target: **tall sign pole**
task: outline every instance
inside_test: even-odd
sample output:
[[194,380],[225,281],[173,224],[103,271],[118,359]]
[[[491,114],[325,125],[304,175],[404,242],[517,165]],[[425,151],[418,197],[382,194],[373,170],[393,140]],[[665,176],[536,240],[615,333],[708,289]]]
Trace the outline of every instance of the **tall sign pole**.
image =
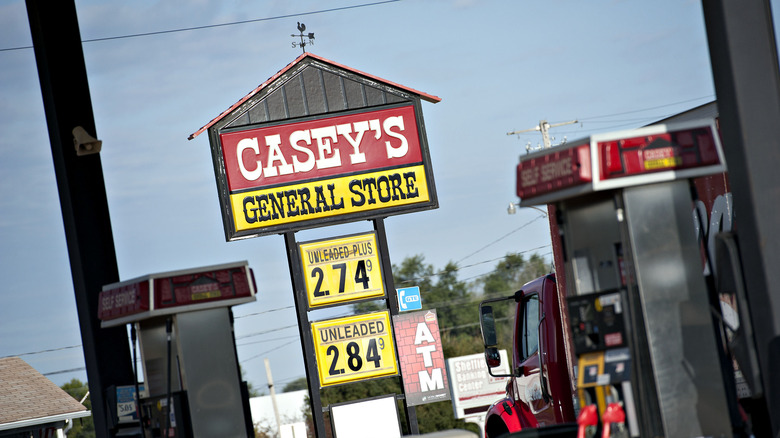
[[284,236],[295,301],[296,312],[299,324],[299,334],[302,350],[304,352],[306,377],[310,396],[310,403],[315,435],[316,438],[326,437],[326,433],[324,423],[316,362],[311,359],[314,355],[314,345],[311,331],[309,330],[308,307],[303,275],[301,271],[300,258],[294,232],[285,232]]
[[100,437],[112,436],[104,393],[112,385],[130,385],[134,380],[129,345],[125,328],[101,329],[98,317],[98,297],[103,285],[116,282],[119,278],[99,151],[100,143],[90,136],[97,137],[75,6],[73,0],[53,2],[34,0],[26,2],[46,116],[70,262],[90,391],[96,435]]
[[[226,241],[277,234],[284,235],[310,395],[315,437],[326,437],[324,410],[332,413],[331,406],[323,407],[320,391],[325,387],[400,375],[393,321],[399,310],[396,303],[383,220],[387,216],[437,208],[438,204],[422,114],[421,100],[437,103],[440,99],[305,52],[278,73],[189,137],[208,131],[223,218]],[[299,230],[353,222],[373,219],[375,231],[297,243],[295,233]],[[385,310],[310,322],[310,310],[384,299]],[[418,433],[415,409],[403,393],[408,431]],[[305,48],[303,23],[299,23],[300,48]]]
[[[395,287],[387,242],[386,232],[383,218],[373,220],[374,229],[377,234],[377,238],[380,242],[379,246],[380,258],[383,262],[383,272],[390,273],[385,277],[385,282],[388,292],[385,303],[392,316],[398,315],[400,311],[398,302],[395,298]],[[406,395],[405,390],[402,389],[404,393],[403,405],[405,409],[406,415],[407,428],[410,434],[419,434],[419,429],[416,411],[416,407],[409,404]],[[397,347],[396,345],[396,354],[398,357]]]
[[780,126],[776,123],[780,118],[780,77],[770,1],[703,0],[703,6],[725,154],[733,196],[744,279],[755,337],[755,348],[761,373],[758,399],[765,404],[772,430],[757,431],[756,435],[777,436],[780,431],[780,381],[775,374],[780,365],[780,282],[775,270],[780,264],[780,238],[777,233],[777,218],[780,214],[780,181],[776,175],[780,164]]

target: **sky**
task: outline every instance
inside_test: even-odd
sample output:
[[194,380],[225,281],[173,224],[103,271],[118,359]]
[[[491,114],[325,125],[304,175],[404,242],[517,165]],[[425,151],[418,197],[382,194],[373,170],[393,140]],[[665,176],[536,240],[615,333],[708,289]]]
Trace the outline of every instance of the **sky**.
[[[76,4],[98,138],[103,141],[101,156],[120,277],[123,281],[149,274],[247,260],[258,285],[257,301],[234,307],[238,357],[246,379],[258,390],[268,392],[263,358],[268,357],[277,387],[305,375],[303,355],[297,333],[291,282],[282,235],[225,242],[207,134],[190,141],[186,138],[296,58],[302,51],[292,45],[299,20],[316,39],[306,50],[330,60],[441,98],[441,103],[422,103],[439,204],[436,210],[393,216],[385,220],[391,263],[399,264],[406,257],[420,255],[437,269],[457,262],[459,280],[471,280],[487,273],[509,252],[538,253],[550,258],[549,230],[542,214],[529,208],[508,216],[507,205],[516,201],[514,170],[520,156],[543,141],[538,132],[507,136],[507,132],[533,128],[540,122],[579,122],[551,129],[554,144],[598,133],[635,128],[715,99],[701,4],[690,0],[627,1],[473,0],[403,0],[375,3],[369,0],[159,1],[76,0]],[[0,0],[0,279],[0,357],[19,356],[60,386],[73,378],[87,381],[65,237],[42,100],[24,0]],[[303,241],[370,230],[370,223],[364,222],[302,231],[296,238]],[[336,308],[311,315],[312,320],[349,314],[349,308]],[[205,27],[252,20],[245,24]],[[194,27],[198,30],[157,33]]]

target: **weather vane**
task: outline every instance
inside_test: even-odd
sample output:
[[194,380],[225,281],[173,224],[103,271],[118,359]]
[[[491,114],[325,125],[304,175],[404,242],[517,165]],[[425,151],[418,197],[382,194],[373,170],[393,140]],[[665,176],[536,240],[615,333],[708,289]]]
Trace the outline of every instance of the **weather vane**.
[[[296,35],[292,33],[291,37],[300,37],[300,43],[296,42],[292,42],[292,48],[300,47],[304,53],[306,52],[305,47],[308,43],[309,44],[313,45],[314,41],[314,33],[310,32],[306,35],[303,33],[306,29],[305,23],[297,22],[297,28],[301,34]],[[308,42],[304,41],[304,37],[308,39]]]

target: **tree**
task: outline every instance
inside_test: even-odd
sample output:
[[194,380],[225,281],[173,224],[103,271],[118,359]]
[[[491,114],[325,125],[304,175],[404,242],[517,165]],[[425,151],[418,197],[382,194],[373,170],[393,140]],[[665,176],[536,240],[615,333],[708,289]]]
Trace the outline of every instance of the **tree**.
[[[94,428],[93,418],[90,416],[71,420],[73,423],[73,427],[67,434],[69,438],[93,438],[96,436]],[[88,387],[87,383],[83,383],[79,380],[75,378],[60,387],[78,401],[81,401],[88,392]],[[91,398],[87,397],[83,403],[86,408],[91,411]]]
[[527,261],[523,258],[522,254],[510,253],[501,261],[497,264],[496,268],[487,275],[478,280],[475,286],[482,289],[482,293],[487,297],[510,295],[520,288],[526,283],[550,272],[543,258],[537,254],[532,254]]
[[[419,286],[423,298],[423,309],[436,309],[444,353],[447,358],[483,352],[479,323],[479,303],[483,298],[509,296],[527,282],[549,272],[543,258],[535,253],[526,260],[521,254],[507,254],[490,273],[471,283],[458,280],[459,267],[451,261],[442,270],[437,270],[431,265],[425,263],[423,254],[405,258],[400,264],[392,267],[395,287]],[[393,377],[361,381],[321,389],[322,406],[343,402],[362,399],[386,394],[401,393],[401,377]],[[478,432],[476,425],[455,419],[451,402],[447,401],[416,406],[419,429],[421,433],[452,429],[466,429]],[[356,314],[385,309],[384,303],[380,301],[370,301],[352,305]],[[402,426],[406,423],[404,409],[399,405]],[[510,320],[510,310],[504,310],[502,316]],[[311,412],[306,412],[307,422],[311,421]],[[305,379],[300,379],[303,387],[307,387]]]
[[[512,295],[530,281],[549,273],[549,269],[541,255],[533,254],[526,261],[522,254],[511,253],[498,263],[493,271],[474,282],[472,286],[474,290],[481,290],[482,299],[507,297]],[[491,304],[496,324],[497,340],[499,349],[505,349],[511,354],[516,303],[510,301]]]
[[239,364],[239,368],[241,376],[241,380],[246,382],[247,386],[247,390],[250,398],[257,397],[265,395],[264,392],[255,388],[253,384],[245,378],[245,371]]
[[283,388],[282,392],[290,392],[304,389],[308,389],[308,383],[306,377],[301,377],[299,378],[287,383]]

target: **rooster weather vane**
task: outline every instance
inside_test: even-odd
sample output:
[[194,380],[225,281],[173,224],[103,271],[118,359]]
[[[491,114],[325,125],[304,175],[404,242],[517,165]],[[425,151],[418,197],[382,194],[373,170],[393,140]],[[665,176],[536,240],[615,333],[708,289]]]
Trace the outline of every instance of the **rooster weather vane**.
[[[295,35],[297,34],[292,34],[291,37],[300,37],[300,43],[296,42],[292,42],[292,48],[300,47],[304,53],[306,52],[305,47],[308,44],[313,45],[314,41],[314,33],[310,32],[307,34],[302,33],[307,29],[304,23],[298,22],[297,24],[297,28],[301,34]],[[304,41],[304,37],[308,39],[308,42]]]

